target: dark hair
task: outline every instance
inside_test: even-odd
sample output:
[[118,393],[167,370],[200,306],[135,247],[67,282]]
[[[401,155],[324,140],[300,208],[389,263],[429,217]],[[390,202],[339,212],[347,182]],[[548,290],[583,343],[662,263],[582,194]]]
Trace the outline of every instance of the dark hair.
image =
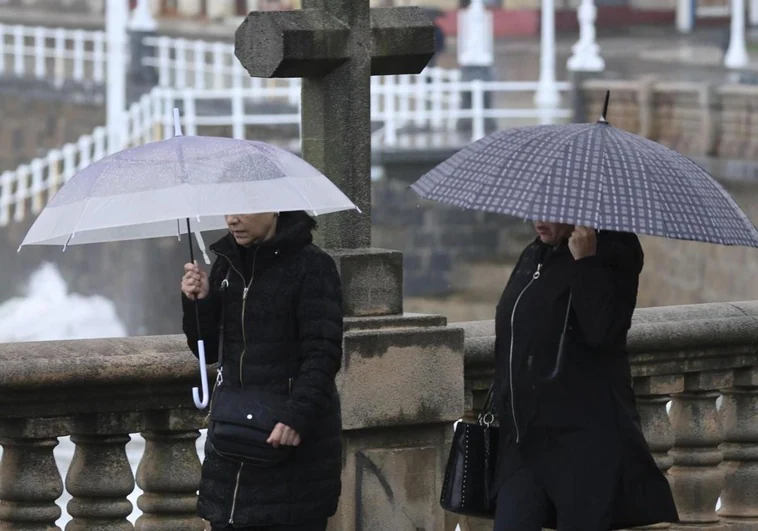
[[302,224],[306,226],[309,231],[317,230],[318,224],[316,220],[304,211],[290,211],[288,212],[283,212],[279,214],[280,222],[283,226],[292,226]]

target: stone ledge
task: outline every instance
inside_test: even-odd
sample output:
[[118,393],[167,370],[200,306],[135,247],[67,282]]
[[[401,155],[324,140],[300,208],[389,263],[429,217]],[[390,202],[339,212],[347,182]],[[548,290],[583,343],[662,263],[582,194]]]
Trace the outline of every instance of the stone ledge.
[[381,249],[327,249],[335,261],[342,280],[343,308],[345,317],[360,317],[398,315],[403,313],[403,260],[401,252]]
[[[758,300],[729,303],[715,303],[639,309],[635,312],[629,336],[629,349],[632,372],[635,377],[723,370],[758,366]],[[468,323],[456,323],[465,333],[465,361],[467,374],[491,377],[493,369],[494,345],[494,320]]]

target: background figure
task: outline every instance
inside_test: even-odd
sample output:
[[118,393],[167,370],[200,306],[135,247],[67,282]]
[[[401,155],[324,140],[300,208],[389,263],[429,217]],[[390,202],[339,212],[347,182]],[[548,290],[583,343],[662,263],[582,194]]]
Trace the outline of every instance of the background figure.
[[[667,480],[656,466],[642,432],[634,400],[626,343],[643,263],[643,251],[635,234],[603,232],[597,236],[593,229],[550,223],[536,222],[537,239],[524,250],[497,305],[495,400],[501,429],[495,485],[498,500],[494,531],[540,531],[543,526],[561,530],[603,531],[679,520]],[[563,356],[566,363],[556,365],[564,331]]]
[[[218,361],[219,325],[223,326],[222,383],[216,385],[209,409],[224,407],[223,399],[216,400],[220,386],[242,387],[242,392],[265,392],[289,397],[285,410],[276,412],[278,422],[267,442],[273,446],[297,447],[283,463],[264,468],[220,455],[212,444],[210,425],[198,501],[199,516],[212,523],[214,530],[241,529],[304,531],[323,531],[336,510],[341,490],[342,452],[340,403],[334,379],[341,365],[343,325],[341,283],[333,258],[312,243],[315,221],[303,212],[227,216],[229,233],[210,247],[217,257],[208,276],[193,264],[187,264],[182,284],[184,316],[183,327],[190,347],[197,357],[198,330],[192,300],[197,296],[200,308],[200,330],[205,341],[208,364]],[[226,278],[229,287],[220,293]]]

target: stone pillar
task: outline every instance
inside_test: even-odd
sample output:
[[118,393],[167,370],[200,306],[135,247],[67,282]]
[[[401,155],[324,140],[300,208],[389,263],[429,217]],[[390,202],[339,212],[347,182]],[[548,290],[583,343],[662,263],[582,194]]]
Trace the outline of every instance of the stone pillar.
[[672,466],[674,461],[670,451],[675,445],[675,433],[667,411],[667,405],[674,393],[681,393],[684,389],[684,377],[680,375],[672,375],[670,376],[654,376],[635,379],[634,386],[638,411],[640,415],[643,432],[657,465],[662,472],[667,472]]
[[726,476],[725,487],[721,496],[722,505],[718,512],[724,521],[731,525],[733,530],[750,531],[758,530],[758,497],[756,490],[758,483],[758,410],[758,368],[753,367],[736,371],[734,378],[734,386],[723,393],[724,399],[722,407],[722,417],[724,426],[725,440],[721,447],[725,457],[722,466]]
[[452,423],[463,415],[464,378],[463,369],[463,330],[446,327],[446,319],[441,316],[404,315],[402,307],[402,256],[400,252],[369,249],[359,250],[331,251],[342,277],[346,320],[343,365],[336,382],[341,396],[344,437],[343,491],[338,511],[330,523],[329,531],[347,531],[385,529],[414,529],[441,530],[445,528],[446,514],[438,505],[452,430]]
[[724,63],[727,68],[745,68],[749,63],[749,57],[746,46],[745,23],[745,0],[731,0],[731,13],[730,40],[728,49],[725,56]]
[[555,62],[556,54],[555,31],[555,5],[554,0],[542,0],[541,19],[540,75],[539,82],[539,87],[535,96],[535,102],[539,107],[546,108],[557,108],[560,103],[560,95],[558,91],[556,83]]
[[580,30],[580,36],[579,40],[572,48],[572,55],[568,61],[567,66],[570,71],[599,72],[605,70],[605,62],[600,55],[596,37],[596,30],[595,26],[597,15],[597,10],[594,0],[583,0],[577,10]]
[[0,443],[4,449],[0,465],[0,531],[50,531],[60,529],[54,524],[61,517],[61,509],[55,502],[63,494],[63,483],[52,452],[59,442],[55,437],[42,438],[2,437]]
[[693,529],[715,531],[725,531],[725,527],[714,510],[724,485],[724,470],[719,466],[724,458],[719,446],[723,441],[722,427],[716,401],[721,394],[716,390],[731,387],[732,376],[729,371],[692,373],[685,376],[684,392],[673,395],[670,414],[675,436],[675,446],[670,452],[675,465],[668,472],[681,523],[671,525],[671,529]]
[[236,0],[213,0],[207,2],[207,15],[209,19],[223,19],[227,17],[232,17],[236,16]]
[[125,128],[126,108],[126,29],[128,14],[128,0],[110,0],[106,5],[107,75],[107,89],[106,102],[107,108],[108,154],[120,151],[123,146]]
[[[458,63],[461,69],[462,81],[469,82],[476,80],[485,81],[494,81],[494,23],[492,13],[487,10],[482,0],[473,0],[467,8],[458,12]],[[473,108],[473,96],[471,92],[463,92],[461,107],[468,110]],[[492,108],[492,93],[485,91],[483,95],[483,111]],[[492,119],[486,119],[484,125],[485,134],[494,131],[497,127],[496,121]],[[473,121],[477,118],[472,118],[471,124],[466,120],[458,121],[464,130],[469,130],[468,125],[474,130]]]
[[66,531],[90,531],[94,529],[101,531],[133,531],[133,526],[127,519],[133,508],[127,497],[134,490],[134,478],[125,451],[125,445],[131,439],[127,434],[119,435],[84,434],[70,436],[76,447],[66,480],[66,489],[72,496],[67,509],[73,520],[66,526]]
[[677,0],[676,15],[676,22],[677,30],[682,33],[689,33],[694,29],[695,23],[695,4],[693,0]]
[[135,531],[173,531],[179,529],[189,531],[203,531],[205,526],[203,521],[196,516],[197,494],[201,477],[201,465],[196,449],[196,441],[199,436],[199,431],[191,428],[197,425],[197,414],[192,411],[186,411],[156,412],[150,414],[148,420],[149,430],[141,433],[145,440],[145,451],[138,467],[136,480],[143,493],[138,500],[138,507],[143,512],[136,524]]
[[131,60],[129,68],[129,81],[128,102],[134,102],[142,95],[148,92],[158,83],[158,74],[156,66],[144,65],[145,60],[155,56],[155,46],[149,45],[145,42],[148,38],[157,36],[158,23],[153,18],[148,0],[139,0],[132,15],[129,25],[129,39],[131,55]]

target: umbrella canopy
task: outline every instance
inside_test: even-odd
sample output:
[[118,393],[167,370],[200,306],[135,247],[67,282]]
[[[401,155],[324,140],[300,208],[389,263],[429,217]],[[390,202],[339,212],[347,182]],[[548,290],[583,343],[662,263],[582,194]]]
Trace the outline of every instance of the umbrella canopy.
[[603,119],[594,124],[550,125],[515,128],[495,133],[468,146],[434,168],[411,186],[422,197],[450,205],[511,215],[526,219],[581,225],[604,230],[640,233],[669,238],[700,241],[719,244],[758,247],[758,231],[738,205],[717,181],[691,160],[657,143],[613,127]]
[[170,139],[138,146],[113,154],[81,170],[58,191],[38,217],[21,245],[70,245],[171,236],[187,232],[187,225],[177,220],[192,219],[198,222],[192,230],[212,230],[225,228],[224,215],[303,210],[318,215],[357,208],[328,178],[299,157],[283,149],[261,142],[219,137],[177,136]]
[[[176,137],[166,140],[142,145],[113,154],[85,168],[72,177],[54,196],[35,221],[21,245],[58,245],[67,245],[174,236],[191,231],[195,233],[206,263],[210,263],[199,231],[226,228],[225,215],[305,210],[317,215],[358,208],[325,176],[305,161],[287,151],[265,143],[219,137],[182,136],[179,121],[179,111],[174,109]],[[201,338],[198,343],[202,395],[193,387],[193,397],[196,407],[203,409],[209,404],[209,388],[207,379],[204,342]],[[198,303],[195,299],[195,318],[200,331]],[[194,262],[193,245],[188,237],[190,260]],[[193,229],[190,224],[191,219],[198,221]]]

